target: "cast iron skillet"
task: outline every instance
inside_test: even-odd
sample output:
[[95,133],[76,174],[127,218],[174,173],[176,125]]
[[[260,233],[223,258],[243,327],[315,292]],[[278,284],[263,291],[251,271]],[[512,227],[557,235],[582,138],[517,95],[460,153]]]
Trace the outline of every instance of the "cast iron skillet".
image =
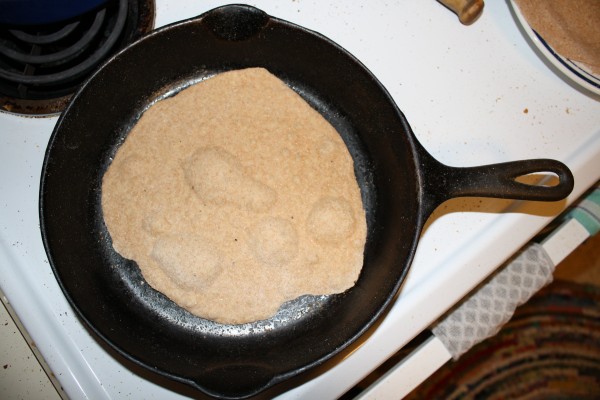
[[[407,121],[385,89],[361,63],[329,39],[248,6],[234,5],[221,7],[194,18],[157,30],[114,57],[83,85],[60,118],[50,140],[43,167],[40,198],[41,230],[49,261],[68,300],[91,329],[124,356],[149,369],[192,386],[208,394],[225,398],[248,397],[325,361],[349,345],[370,327],[393,299],[409,268],[423,224],[434,208],[447,199],[460,196],[477,196],[552,201],[566,197],[572,189],[574,179],[567,167],[556,161],[542,159],[471,168],[452,168],[435,161],[417,141]],[[191,315],[145,284],[136,264],[114,253],[103,220],[100,204],[101,178],[116,151],[139,116],[155,99],[169,95],[188,84],[222,71],[254,66],[264,66],[298,92],[339,130],[353,157],[367,215],[368,231],[364,267],[356,286],[340,295],[301,298],[288,304],[272,319],[238,326],[220,325]],[[531,186],[516,182],[515,177],[534,172],[555,173],[561,182],[553,187]]]

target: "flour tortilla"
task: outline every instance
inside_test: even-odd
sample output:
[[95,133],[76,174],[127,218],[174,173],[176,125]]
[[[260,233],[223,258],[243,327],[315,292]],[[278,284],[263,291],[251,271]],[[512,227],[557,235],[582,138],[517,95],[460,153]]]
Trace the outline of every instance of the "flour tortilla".
[[317,295],[339,293],[353,286],[361,272],[366,234],[366,220],[350,154],[336,130],[297,94],[265,69],[253,68],[222,73],[186,89],[175,96],[158,102],[148,109],[129,133],[103,178],[102,204],[105,221],[116,251],[125,257],[136,261],[149,284],[195,315],[226,324],[246,323],[272,317],[283,303],[305,294]]
[[586,65],[596,74],[600,74],[600,0],[515,0],[520,10],[531,27],[541,35],[544,39],[556,52],[569,59],[580,62]]

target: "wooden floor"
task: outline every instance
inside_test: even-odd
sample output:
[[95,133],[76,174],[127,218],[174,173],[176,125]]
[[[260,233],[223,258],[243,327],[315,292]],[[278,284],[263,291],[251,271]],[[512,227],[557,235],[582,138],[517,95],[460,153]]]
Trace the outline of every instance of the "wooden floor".
[[559,279],[568,280],[580,283],[591,283],[600,286],[600,233],[588,239],[581,245],[562,262],[556,268],[554,275],[554,279]]

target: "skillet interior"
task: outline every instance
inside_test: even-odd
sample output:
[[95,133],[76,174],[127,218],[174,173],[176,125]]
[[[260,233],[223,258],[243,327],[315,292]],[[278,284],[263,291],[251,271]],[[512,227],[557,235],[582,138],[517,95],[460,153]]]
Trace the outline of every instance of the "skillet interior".
[[[248,396],[325,361],[355,340],[375,321],[393,298],[409,267],[422,222],[414,139],[407,122],[378,80],[359,62],[329,39],[246,6],[225,6],[193,19],[159,30],[115,56],[83,86],[59,120],[48,147],[42,175],[40,199],[41,230],[50,263],[65,294],[82,319],[104,340],[130,359],[154,371],[192,385],[209,394],[224,397]],[[131,127],[151,102],[199,79],[228,69],[263,66],[298,92],[336,127],[345,141],[353,157],[367,215],[368,234],[363,271],[355,287],[340,295],[302,298],[291,303],[270,320],[235,326],[217,324],[191,315],[145,284],[137,265],[115,253],[103,221],[100,204],[102,175]]]

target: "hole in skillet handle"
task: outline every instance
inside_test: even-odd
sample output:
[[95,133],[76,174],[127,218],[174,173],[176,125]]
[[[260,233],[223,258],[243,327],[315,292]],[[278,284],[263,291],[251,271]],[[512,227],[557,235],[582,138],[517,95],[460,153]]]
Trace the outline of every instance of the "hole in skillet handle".
[[261,10],[251,6],[238,4],[219,7],[208,12],[203,18],[202,23],[218,37],[230,41],[238,41],[245,40],[258,34],[267,23],[270,18],[268,14]]
[[[567,197],[571,192],[574,186],[574,178],[572,173],[566,165],[556,160],[548,159],[536,159],[516,161],[472,167],[453,167],[445,165],[436,160],[419,145],[417,150],[421,162],[422,184],[423,188],[422,201],[425,216],[429,216],[437,206],[449,199],[459,197],[485,197],[537,201],[558,201]],[[549,180],[543,179],[539,184],[528,184],[527,176],[533,174],[554,178],[551,184],[544,184]]]

